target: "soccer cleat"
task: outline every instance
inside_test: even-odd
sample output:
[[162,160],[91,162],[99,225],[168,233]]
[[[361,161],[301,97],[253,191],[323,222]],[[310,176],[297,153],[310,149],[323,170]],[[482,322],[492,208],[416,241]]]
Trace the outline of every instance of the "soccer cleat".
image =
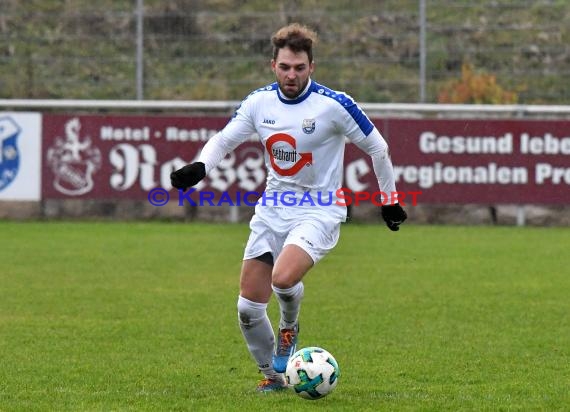
[[266,378],[259,382],[257,389],[258,392],[270,392],[283,390],[287,389],[288,386],[283,378]]
[[293,329],[281,329],[279,330],[277,346],[274,354],[273,355],[273,367],[276,372],[283,373],[286,371],[287,363],[291,355],[295,352],[299,330],[299,326],[297,323]]

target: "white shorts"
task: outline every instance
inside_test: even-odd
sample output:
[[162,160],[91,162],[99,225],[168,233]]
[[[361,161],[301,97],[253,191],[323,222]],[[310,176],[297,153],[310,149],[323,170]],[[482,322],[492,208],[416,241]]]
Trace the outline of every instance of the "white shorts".
[[255,258],[270,251],[275,261],[285,245],[292,244],[299,246],[310,255],[315,264],[335,247],[338,241],[340,232],[340,220],[317,210],[312,210],[289,207],[257,207],[256,212],[250,222],[251,232],[244,253],[244,260]]

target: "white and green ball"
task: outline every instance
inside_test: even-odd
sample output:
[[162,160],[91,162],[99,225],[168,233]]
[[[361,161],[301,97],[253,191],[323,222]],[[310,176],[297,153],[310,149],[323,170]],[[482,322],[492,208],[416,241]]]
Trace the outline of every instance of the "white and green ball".
[[300,396],[306,399],[315,400],[323,397],[330,393],[337,385],[340,374],[340,370],[337,362],[333,356],[326,350],[318,347],[306,347],[295,352],[290,358],[288,362],[285,374],[288,385]]

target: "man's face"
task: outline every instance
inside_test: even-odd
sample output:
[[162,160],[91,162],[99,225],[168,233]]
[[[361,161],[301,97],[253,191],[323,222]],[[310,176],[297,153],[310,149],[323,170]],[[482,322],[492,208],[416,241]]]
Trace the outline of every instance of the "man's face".
[[307,53],[303,51],[298,53],[293,52],[290,48],[283,48],[278,51],[276,59],[272,60],[271,65],[274,72],[281,91],[287,98],[295,98],[301,93],[308,82],[308,80],[314,69],[314,64],[309,61]]

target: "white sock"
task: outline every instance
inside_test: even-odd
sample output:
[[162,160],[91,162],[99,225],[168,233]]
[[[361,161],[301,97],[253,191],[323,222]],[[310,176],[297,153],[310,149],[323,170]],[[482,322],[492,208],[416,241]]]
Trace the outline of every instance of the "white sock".
[[260,371],[263,373],[266,378],[272,378],[279,376],[274,370],[272,364],[272,356],[274,348],[275,340],[273,329],[267,314],[267,303],[258,303],[239,296],[237,305],[239,325],[247,345],[249,351],[256,362]]
[[274,292],[280,307],[280,316],[279,329],[291,329],[296,325],[300,311],[301,302],[304,295],[304,286],[302,282],[300,282],[290,288],[286,289],[282,289],[272,286]]

